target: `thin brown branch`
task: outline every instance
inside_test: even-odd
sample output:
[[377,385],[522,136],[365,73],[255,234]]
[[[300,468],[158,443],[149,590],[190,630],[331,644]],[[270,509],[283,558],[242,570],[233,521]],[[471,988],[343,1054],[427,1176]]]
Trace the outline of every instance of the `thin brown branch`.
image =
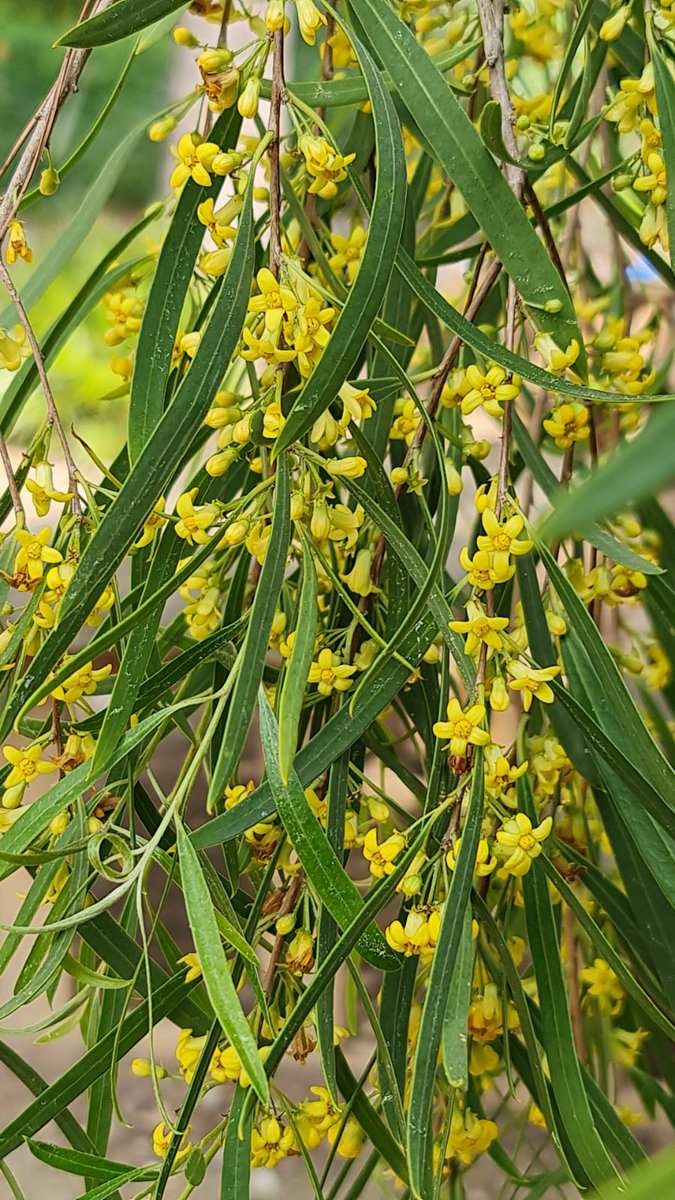
[[[291,912],[294,908],[304,882],[304,874],[300,872],[293,876],[278,912],[277,920]],[[269,995],[279,962],[284,942],[284,935],[278,934],[274,942],[270,957],[262,984],[264,992]]]
[[285,91],[284,74],[284,34],[282,28],[273,33],[273,61],[269,127],[274,135],[268,151],[270,174],[270,201],[269,206],[270,216],[269,269],[278,280],[281,267],[281,192],[279,163],[280,145],[281,110]]
[[6,442],[2,434],[0,434],[0,456],[6,476],[8,488],[14,511],[20,524],[23,526],[25,522],[25,511],[11,462]]
[[68,474],[69,488],[72,494],[71,504],[74,512],[81,518],[82,514],[77,481],[77,471],[65,432],[61,423],[42,355],[41,349],[22,301],[4,262],[0,255],[0,277],[24,326],[27,338],[32,350],[35,363],[47,406],[49,424],[56,429],[62,448]]
[[[0,239],[4,236],[17,211],[47,144],[58,113],[66,98],[77,90],[77,82],[91,51],[86,50],[67,50],[56,80],[39,106],[32,120],[32,133],[27,142],[8,186],[0,201]],[[109,7],[113,0],[101,0],[96,8],[99,12]],[[90,6],[88,0],[82,11],[82,16],[86,15]]]

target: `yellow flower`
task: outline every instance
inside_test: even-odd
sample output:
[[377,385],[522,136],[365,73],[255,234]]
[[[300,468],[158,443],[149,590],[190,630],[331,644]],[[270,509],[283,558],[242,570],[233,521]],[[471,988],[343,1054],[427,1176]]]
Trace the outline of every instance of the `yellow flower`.
[[274,1117],[262,1118],[259,1126],[253,1128],[251,1138],[251,1166],[255,1168],[262,1167],[273,1168],[286,1156],[296,1152],[295,1137],[291,1128],[283,1125]]
[[347,574],[341,573],[340,577],[351,591],[362,597],[377,593],[381,590],[375,585],[371,574],[373,555],[371,549],[367,548],[358,551],[352,570]]
[[472,389],[463,396],[460,405],[462,411],[466,416],[481,405],[490,416],[499,417],[503,414],[502,404],[515,398],[519,393],[519,384],[515,382],[504,382],[507,378],[507,372],[501,367],[494,365],[484,374],[475,363],[466,368],[466,379]]
[[15,572],[25,570],[29,581],[34,584],[43,578],[45,563],[62,563],[63,557],[61,553],[49,545],[51,534],[50,528],[45,527],[37,534],[32,534],[26,529],[16,529],[15,536],[21,547],[15,561]]
[[565,350],[561,350],[549,334],[536,334],[535,339],[535,346],[544,359],[548,371],[557,374],[562,373],[567,368],[574,364],[580,352],[580,344],[573,338]]
[[300,310],[294,335],[288,330],[288,340],[292,340],[298,356],[298,368],[303,376],[309,375],[329,340],[330,335],[326,327],[335,318],[335,308],[323,305],[321,299],[316,297],[310,297]]
[[[484,877],[492,873],[497,864],[497,859],[491,852],[487,838],[480,839],[476,855],[474,873],[479,877]],[[450,870],[454,871],[462,840],[460,836],[448,851],[446,857],[446,864]]]
[[370,865],[370,873],[377,878],[381,878],[386,875],[390,875],[395,870],[395,861],[406,846],[405,837],[396,831],[379,845],[377,829],[371,829],[366,834],[363,845],[364,856]]
[[285,965],[293,974],[302,975],[311,971],[314,964],[314,941],[311,933],[307,930],[301,929],[295,935],[288,946],[285,958]]
[[249,301],[248,309],[251,313],[265,313],[265,327],[271,335],[278,334],[284,319],[284,314],[290,314],[297,306],[297,300],[293,292],[279,283],[268,268],[261,268],[258,272],[256,278],[260,294],[252,297]]
[[624,996],[624,991],[615,972],[604,959],[596,957],[592,966],[585,967],[579,973],[580,980],[588,989],[586,994],[596,998],[602,1011],[616,1015],[622,1007]]
[[[168,1150],[172,1137],[172,1130],[166,1127],[165,1123],[162,1121],[153,1128],[152,1139],[152,1143],[153,1151],[158,1157],[163,1158]],[[178,1157],[182,1158],[188,1153],[191,1147],[191,1142],[179,1149]]]
[[616,41],[621,35],[626,24],[630,17],[632,9],[630,5],[622,5],[611,13],[610,17],[605,20],[601,26],[598,35],[601,40],[609,42]]
[[323,695],[329,696],[334,690],[341,692],[348,690],[353,684],[352,676],[356,670],[356,666],[341,662],[340,657],[329,649],[325,648],[319,652],[317,660],[311,664],[308,679],[308,683],[316,683],[318,691]]
[[532,861],[541,854],[543,848],[542,843],[548,836],[552,827],[552,818],[548,815],[538,826],[533,827],[531,821],[524,813],[519,812],[506,821],[496,835],[500,854],[506,859],[503,865],[506,872],[517,877],[524,875],[529,871]]
[[325,199],[333,199],[337,193],[337,184],[345,179],[347,175],[346,167],[356,158],[355,153],[343,157],[323,138],[303,133],[299,140],[299,148],[304,158],[307,172],[313,178],[308,191]]
[[193,503],[198,491],[196,487],[188,492],[181,495],[176,504],[176,512],[180,518],[175,527],[176,534],[190,544],[205,544],[209,539],[207,531],[214,523],[219,514],[219,507],[214,503],[207,503],[197,507]]
[[[364,1138],[364,1134],[356,1119],[350,1116],[346,1122],[337,1145],[337,1152],[339,1156],[348,1159],[356,1158],[362,1149]],[[327,1132],[327,1140],[333,1145],[337,1136],[339,1127],[335,1126]]]
[[505,802],[510,803],[509,795],[514,783],[529,769],[527,761],[518,766],[510,764],[508,760],[500,751],[498,747],[488,747],[485,752],[485,786],[488,793],[495,798],[505,797]]
[[342,270],[346,272],[349,283],[353,282],[358,271],[366,241],[366,232],[363,226],[357,225],[352,230],[350,234],[346,237],[338,233],[331,232],[330,239],[336,253],[330,257],[329,264],[334,271]]
[[202,973],[201,963],[197,954],[193,953],[188,953],[178,959],[178,962],[186,964],[187,970],[184,981],[188,983],[201,977]]
[[397,919],[385,928],[385,936],[388,943],[394,950],[408,957],[419,956],[423,963],[429,962],[433,956],[440,929],[440,915],[437,909],[411,909],[406,916],[405,926]]
[[634,189],[639,192],[648,192],[650,202],[656,206],[664,204],[667,197],[666,170],[663,158],[656,150],[648,152],[646,163],[648,170],[647,174],[636,178],[633,185]]
[[469,655],[475,654],[484,643],[488,648],[488,658],[494,650],[500,650],[504,644],[499,632],[508,627],[508,618],[488,616],[482,606],[474,601],[469,601],[467,605],[467,619],[462,621],[448,621],[449,628],[458,633],[466,633],[465,652]]
[[97,683],[109,676],[112,670],[112,664],[107,664],[100,668],[95,669],[90,661],[62,683],[53,688],[50,694],[57,700],[70,704],[80,699],[82,695],[92,695],[96,690]]
[[170,187],[175,188],[181,188],[189,177],[202,186],[210,186],[212,181],[209,172],[212,166],[213,160],[218,153],[220,148],[214,143],[204,142],[197,133],[183,135],[179,140],[175,153],[179,161],[170,177]]
[[353,386],[346,381],[341,387],[338,394],[343,404],[343,410],[339,425],[345,430],[350,420],[367,419],[376,411],[376,403],[370,395],[368,388],[360,389]]
[[561,672],[560,666],[535,669],[517,661],[511,661],[507,668],[508,672],[512,677],[509,683],[510,690],[523,692],[523,706],[526,712],[530,710],[534,696],[543,703],[552,703],[554,699],[554,694],[548,682]]
[[28,244],[25,234],[25,228],[22,222],[18,220],[12,220],[9,225],[6,255],[7,261],[10,265],[15,263],[18,259],[22,259],[28,263],[32,262],[33,256],[32,251]]
[[25,329],[20,325],[15,325],[13,337],[4,327],[0,327],[0,367],[14,372],[21,366],[22,360],[31,355],[31,349],[27,343]]
[[555,445],[561,449],[565,449],[577,442],[583,441],[589,437],[590,430],[588,409],[582,404],[577,402],[559,404],[543,422],[544,429],[555,441]]
[[316,34],[321,25],[327,25],[326,18],[317,8],[312,0],[295,0],[300,32],[303,39],[309,45],[314,45]]
[[[503,1032],[504,1004],[498,988],[492,981],[485,985],[484,992],[474,997],[469,1008],[467,1028],[471,1038],[478,1042],[491,1042]],[[517,1012],[510,1006],[506,1009],[506,1017],[509,1028],[518,1028]]]
[[242,197],[236,196],[220,209],[214,211],[214,200],[211,196],[198,205],[197,212],[198,219],[207,229],[214,242],[219,246],[223,246],[225,242],[232,239],[236,234],[236,228],[230,224],[231,219],[240,212],[242,205]]
[[152,543],[156,537],[162,525],[166,522],[167,518],[163,515],[165,507],[165,501],[164,497],[160,497],[150,515],[146,518],[141,536],[133,545],[137,548],[141,548]]
[[491,508],[487,507],[482,514],[482,521],[486,535],[479,535],[477,539],[478,550],[490,552],[493,556],[492,567],[499,576],[509,569],[509,555],[519,556],[528,553],[532,547],[532,541],[526,538],[520,539],[519,535],[523,528],[524,522],[522,517],[516,514],[500,524]]
[[325,468],[330,475],[337,478],[344,477],[342,478],[356,479],[361,477],[367,468],[367,463],[366,459],[359,456],[347,456],[347,457],[333,459],[325,463]]
[[72,493],[60,492],[54,488],[52,467],[49,463],[41,462],[36,465],[36,480],[26,479],[26,486],[31,495],[32,501],[37,515],[41,517],[46,516],[50,510],[51,502],[66,503],[72,498]]
[[468,583],[479,590],[491,590],[499,583],[505,582],[515,574],[515,567],[511,565],[504,565],[503,556],[497,565],[494,560],[494,556],[485,550],[477,549],[472,558],[466,546],[460,552],[460,563],[467,573]]
[[12,768],[4,781],[4,793],[2,799],[3,806],[7,808],[14,808],[19,804],[26,786],[31,783],[41,775],[50,773],[57,769],[55,763],[49,763],[41,761],[41,748],[38,744],[20,749],[13,746],[8,745],[3,747],[2,751],[5,758],[10,764]]
[[481,704],[474,704],[464,711],[457,699],[454,697],[449,700],[447,708],[447,720],[434,723],[433,730],[435,736],[444,740],[449,739],[451,754],[455,756],[465,756],[469,744],[480,746],[488,745],[490,738],[489,732],[479,727],[485,717],[485,707]]
[[274,400],[272,403],[268,404],[264,412],[263,421],[263,436],[270,438],[276,438],[285,424],[285,419],[283,415],[280,403]]
[[448,1138],[445,1150],[445,1158],[457,1158],[465,1164],[471,1163],[476,1156],[488,1149],[491,1144],[499,1135],[498,1127],[493,1121],[483,1118],[477,1118],[469,1108],[462,1113],[456,1105],[453,1110]]

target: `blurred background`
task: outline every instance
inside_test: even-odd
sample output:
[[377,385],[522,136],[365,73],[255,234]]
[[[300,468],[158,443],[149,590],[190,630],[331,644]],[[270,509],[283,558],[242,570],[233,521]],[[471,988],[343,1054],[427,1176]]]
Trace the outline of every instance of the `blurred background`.
[[[50,254],[84,198],[88,200],[90,227],[78,247],[31,310],[38,334],[42,334],[62,311],[100,259],[157,195],[167,167],[167,147],[150,143],[143,133],[155,113],[167,104],[174,57],[186,65],[192,65],[166,37],[133,61],[109,120],[105,122],[85,155],[63,179],[55,195],[21,211],[34,257],[32,264],[17,263],[15,278],[23,290],[31,275],[48,267]],[[80,0],[3,0],[0,30],[0,161],[4,161],[19,131],[23,129],[57,75],[64,51],[53,47],[56,38],[77,21],[82,5]],[[57,358],[49,373],[66,426],[75,421],[79,434],[112,457],[122,442],[124,423],[120,400],[111,405],[100,401],[121,382],[109,371],[110,350],[102,340],[107,325],[102,304],[97,305]],[[135,42],[128,38],[117,45],[98,49],[90,58],[81,77],[78,95],[65,102],[56,124],[50,150],[58,170],[96,120],[119,79]],[[25,445],[37,426],[44,402],[37,390],[13,430],[12,441]],[[0,397],[13,380],[6,371],[0,377]],[[88,194],[95,184],[106,197],[104,203]],[[14,325],[13,315],[2,310],[0,324]],[[160,227],[151,225],[147,237],[158,238]],[[141,124],[136,142],[129,134]]]

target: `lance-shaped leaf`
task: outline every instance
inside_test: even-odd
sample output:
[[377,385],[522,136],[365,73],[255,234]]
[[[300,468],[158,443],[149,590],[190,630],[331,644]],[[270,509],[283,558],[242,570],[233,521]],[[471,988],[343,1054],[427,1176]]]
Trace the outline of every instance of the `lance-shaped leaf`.
[[116,42],[153,24],[167,15],[185,7],[187,0],[118,0],[112,6],[82,22],[61,35],[56,44],[76,48],[91,48]]
[[377,174],[366,245],[358,272],[331,335],[330,341],[316,367],[303,387],[275,444],[274,453],[278,453],[307,432],[317,418],[332,402],[354,366],[379,310],[393,269],[395,256],[401,233],[405,206],[405,163],[399,122],[390,96],[368,52],[350,29],[349,34],[366,82],[375,127]]
[[312,661],[317,627],[317,608],[318,582],[312,554],[308,540],[303,537],[303,574],[294,640],[279,700],[278,712],[279,716],[279,772],[284,785],[288,784],[289,775],[297,747],[298,730],[309,670]]
[[464,917],[468,907],[476,855],[480,837],[483,808],[483,758],[480,749],[476,755],[468,808],[463,827],[461,843],[444,906],[440,930],[434,955],[421,1019],[413,1069],[408,1112],[407,1150],[413,1194],[421,1200],[433,1194],[433,1140],[432,1115],[438,1056],[446,1014],[449,992],[463,940]]
[[164,415],[84,551],[61,607],[58,626],[52,631],[21,681],[6,714],[8,720],[13,719],[68,646],[84,622],[154,506],[201,424],[236,345],[246,313],[253,268],[253,226],[249,186],[231,259],[216,303],[194,359],[176,395],[174,402]]
[[560,277],[516,197],[454,94],[408,26],[398,18],[388,5],[377,0],[350,0],[350,7],[378,57],[395,82],[399,94],[423,136],[430,151],[459,190],[527,305],[535,310],[537,322],[565,347],[573,337],[582,343],[570,297]]
[[[312,813],[301,784],[294,770],[290,771],[288,785],[283,785],[278,762],[278,728],[276,719],[261,688],[259,700],[261,735],[266,771],[278,813],[310,882],[325,905],[343,929],[347,928],[363,908],[363,900],[356,887],[346,874]],[[400,965],[398,958],[388,947],[380,930],[373,924],[360,940],[358,948],[363,957],[381,969],[397,969]]]
[[272,624],[280,593],[286,564],[290,534],[290,510],[288,465],[284,454],[278,462],[277,466],[272,525],[264,561],[256,589],[240,665],[230,701],[221,746],[214,768],[209,790],[208,805],[212,810],[222,798],[224,790],[236,768],[252,718],[259,685],[262,679]]
[[[205,230],[197,215],[198,204],[209,198],[216,200],[222,188],[222,179],[216,178],[209,189],[191,179],[186,180],[161,249],[143,313],[132,378],[128,422],[128,445],[131,462],[136,461],[149,437],[161,418],[165,402],[165,390],[169,376],[175,340],[184,303]],[[234,108],[222,113],[209,135],[209,141],[225,149],[235,145],[241,124],[238,111]]]
[[188,918],[207,991],[217,1017],[230,1043],[234,1047],[255,1091],[264,1104],[269,1103],[269,1089],[266,1076],[258,1052],[257,1044],[241,1007],[222,943],[210,894],[195,850],[189,840],[182,823],[177,823],[177,841],[182,883]]

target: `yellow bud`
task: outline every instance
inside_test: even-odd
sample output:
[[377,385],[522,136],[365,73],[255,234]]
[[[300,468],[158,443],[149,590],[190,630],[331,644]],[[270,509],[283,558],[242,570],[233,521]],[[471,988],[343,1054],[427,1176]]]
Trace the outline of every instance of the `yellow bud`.
[[403,467],[396,467],[392,469],[390,476],[392,483],[397,486],[401,486],[408,482],[409,474],[407,469]]
[[173,131],[176,126],[176,119],[169,115],[151,124],[148,130],[148,138],[154,142],[161,142]]
[[239,519],[228,525],[225,531],[224,540],[228,546],[233,546],[238,545],[245,541],[249,531],[250,523],[247,519]]
[[614,12],[602,25],[599,31],[599,35],[600,39],[607,42],[611,42],[617,40],[621,35],[628,19],[631,11],[630,5],[623,5]]
[[220,71],[231,63],[233,56],[232,52],[226,48],[208,48],[197,58],[197,65],[202,72],[206,74],[212,74]]
[[65,811],[53,818],[50,824],[50,832],[55,836],[59,836],[64,832],[68,825],[70,820],[69,812]]
[[[136,1077],[146,1078],[152,1076],[152,1065],[150,1060],[142,1058],[134,1058],[131,1063],[131,1071]],[[168,1073],[163,1067],[156,1065],[155,1071],[158,1078],[165,1078]]]
[[492,710],[502,712],[507,710],[510,702],[509,695],[505,682],[502,676],[496,676],[492,684],[489,700],[490,706]]
[[284,6],[284,0],[269,0],[265,16],[265,23],[268,30],[272,32],[283,29],[285,21]]
[[199,42],[196,36],[188,29],[182,26],[177,26],[173,31],[173,39],[177,45],[190,48],[194,48],[198,46]]
[[451,495],[457,495],[461,493],[463,486],[461,476],[454,463],[450,460],[445,460],[445,469],[448,493]]
[[303,495],[299,492],[294,492],[291,497],[291,503],[290,507],[291,511],[291,520],[298,521],[303,517],[305,510],[305,503]]
[[295,928],[296,920],[294,913],[289,913],[279,918],[279,919],[276,923],[276,931],[281,937],[291,932]]
[[260,91],[260,80],[255,78],[251,78],[247,82],[238,100],[237,107],[240,114],[243,118],[252,118],[257,114]]

